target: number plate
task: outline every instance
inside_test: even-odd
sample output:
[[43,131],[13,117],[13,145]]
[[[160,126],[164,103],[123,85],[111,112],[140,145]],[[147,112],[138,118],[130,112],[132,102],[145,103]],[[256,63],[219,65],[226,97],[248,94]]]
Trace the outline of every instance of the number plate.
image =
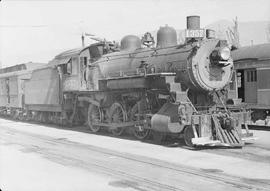
[[195,30],[186,30],[186,38],[203,38],[204,36],[204,29],[199,29]]

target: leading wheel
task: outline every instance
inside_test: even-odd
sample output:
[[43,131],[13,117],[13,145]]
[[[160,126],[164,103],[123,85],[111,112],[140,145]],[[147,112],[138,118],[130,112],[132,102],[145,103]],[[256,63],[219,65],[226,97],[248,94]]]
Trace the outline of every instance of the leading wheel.
[[100,123],[102,120],[102,113],[100,107],[96,106],[97,105],[90,104],[88,110],[88,118],[87,123],[90,129],[95,133],[99,131],[101,127],[95,123]]
[[[127,120],[127,115],[124,109],[121,104],[116,102],[116,103],[113,104],[110,109],[110,121],[113,123],[117,123],[121,124],[121,122],[126,122]],[[124,128],[122,127],[117,127],[113,129],[112,130],[112,134],[116,136],[120,136],[124,132]]]
[[[146,129],[143,127],[139,127],[141,128],[134,127],[133,129],[133,133],[136,138],[141,140],[145,139],[149,136],[150,132],[150,129]],[[136,121],[138,118],[138,116],[135,115],[140,113],[139,112],[138,103],[136,103],[133,107],[131,111],[131,119],[132,121]],[[140,120],[142,120],[142,117],[139,117],[139,121]]]
[[192,127],[193,126],[187,126],[184,130],[184,140],[186,145],[190,147],[194,147],[194,144],[192,142],[192,138],[194,138],[194,133]]

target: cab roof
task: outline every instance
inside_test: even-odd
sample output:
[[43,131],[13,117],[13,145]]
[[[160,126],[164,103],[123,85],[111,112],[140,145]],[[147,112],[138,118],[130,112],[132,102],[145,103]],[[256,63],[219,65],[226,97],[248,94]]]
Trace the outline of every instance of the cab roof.
[[55,55],[55,59],[61,59],[67,57],[72,57],[80,54],[83,49],[84,51],[85,47],[80,47],[82,48],[77,48],[65,51],[61,53],[56,56]]
[[50,61],[48,65],[51,66],[55,66],[63,64],[66,64],[72,57],[79,56],[81,52],[85,50],[86,49],[87,49],[92,46],[102,45],[105,43],[101,42],[97,42],[99,43],[95,43],[85,47],[82,47],[68,50],[61,53],[57,55],[56,55],[54,59]]
[[104,42],[97,42],[99,43],[95,43],[85,47],[82,47],[68,50],[61,53],[56,56],[55,55],[55,59],[65,59],[66,57],[70,57],[70,58],[74,56],[78,56],[82,51],[92,46],[104,45]]

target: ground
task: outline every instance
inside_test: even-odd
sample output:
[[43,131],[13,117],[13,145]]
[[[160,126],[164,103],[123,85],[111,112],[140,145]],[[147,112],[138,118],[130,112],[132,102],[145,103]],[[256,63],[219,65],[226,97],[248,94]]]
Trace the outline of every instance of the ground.
[[226,149],[222,148],[214,149],[192,150],[188,149],[182,145],[171,147],[143,142],[128,137],[118,138],[103,134],[96,135],[91,133],[84,127],[70,129],[66,128],[36,124],[17,122],[4,119],[0,119],[0,187],[3,191],[32,190],[76,190],[80,191],[89,190],[169,190],[270,190],[270,144],[270,131],[254,131],[255,135],[259,138],[253,143],[247,144],[243,149]]

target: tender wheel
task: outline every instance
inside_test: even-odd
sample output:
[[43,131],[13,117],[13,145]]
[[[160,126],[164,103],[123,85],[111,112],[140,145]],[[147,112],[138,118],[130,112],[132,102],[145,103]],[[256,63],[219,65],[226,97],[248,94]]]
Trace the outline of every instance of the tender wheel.
[[101,110],[98,106],[91,104],[90,103],[88,110],[88,116],[87,123],[92,132],[96,133],[96,132],[100,131],[101,127],[97,125],[93,124],[96,123],[98,123],[102,121],[102,114]]
[[[127,115],[124,109],[120,103],[115,103],[111,106],[110,111],[110,119],[112,123],[119,123],[127,121]],[[116,129],[112,129],[112,134],[116,136],[120,136],[124,132],[124,128],[122,127],[117,127]]]
[[194,147],[194,145],[191,140],[192,140],[193,137],[194,139],[194,135],[193,130],[191,126],[187,126],[184,130],[184,140],[186,145],[190,147]]
[[[150,129],[144,129],[143,127],[139,128],[134,127],[133,129],[133,133],[136,138],[141,140],[145,139],[149,136],[150,132]],[[137,119],[136,113],[137,114],[139,113],[138,104],[137,102],[133,107],[131,111],[131,119],[132,121],[136,121]]]

